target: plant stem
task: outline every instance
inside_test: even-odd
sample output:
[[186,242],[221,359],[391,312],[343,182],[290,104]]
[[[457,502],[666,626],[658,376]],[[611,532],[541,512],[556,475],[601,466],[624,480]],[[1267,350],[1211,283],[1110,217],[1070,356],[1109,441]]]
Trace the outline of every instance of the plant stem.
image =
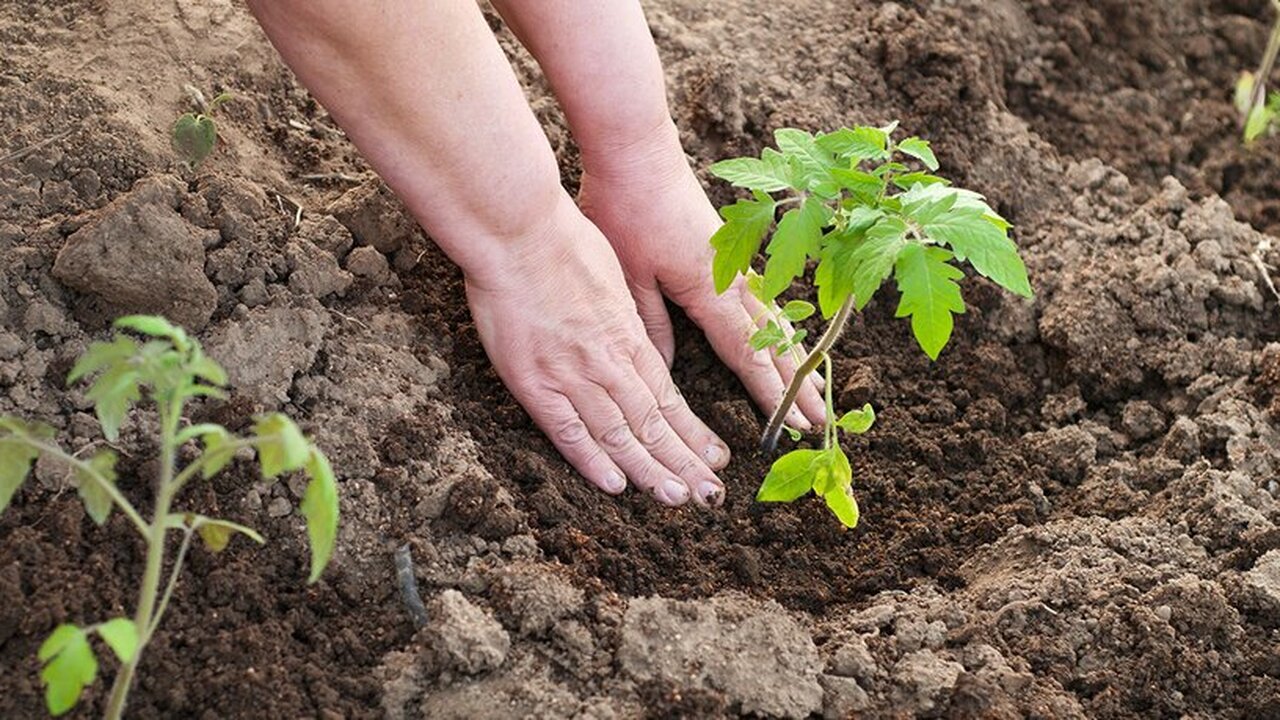
[[824,439],[824,449],[829,449],[832,445],[836,438],[835,417],[833,398],[833,363],[828,352],[824,353],[825,377],[825,410],[827,422],[824,427],[825,434]]
[[176,396],[160,403],[160,413],[162,440],[160,481],[156,490],[155,511],[149,529],[146,563],[134,621],[139,637],[138,646],[129,661],[123,664],[113,684],[105,715],[106,720],[121,720],[134,675],[159,617],[155,612],[161,576],[164,568],[165,544],[168,517],[176,486],[174,482],[177,448],[176,438],[181,415],[182,398]]
[[[1264,100],[1266,83],[1271,73],[1277,58],[1280,53],[1280,16],[1278,16],[1272,30],[1257,74],[1254,79],[1254,85],[1248,106],[1245,113],[1246,121],[1253,110]],[[1272,1],[1273,6],[1280,14],[1280,3]]]
[[[762,450],[767,453],[772,453],[776,448],[786,415],[794,404],[803,384],[826,356],[847,323],[853,309],[854,299],[851,294],[841,306],[821,338],[797,370],[778,407],[769,421],[761,441]],[[829,380],[827,385],[829,393],[831,385]]]
[[41,442],[33,438],[23,435],[21,440],[45,456],[52,457],[72,466],[101,486],[104,491],[121,510],[144,538],[149,538],[151,529],[141,515],[121,493],[113,483],[107,481],[100,473],[87,463],[67,453],[55,445]]

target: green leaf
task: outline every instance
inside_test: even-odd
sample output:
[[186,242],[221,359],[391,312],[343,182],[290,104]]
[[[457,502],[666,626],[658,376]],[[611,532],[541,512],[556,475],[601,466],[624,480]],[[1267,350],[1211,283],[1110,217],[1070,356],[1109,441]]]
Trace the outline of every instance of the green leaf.
[[828,508],[840,521],[845,526],[852,529],[856,526],[860,516],[858,506],[850,488],[846,487],[837,489],[823,496]]
[[339,518],[339,508],[338,491],[335,476],[328,460],[318,449],[313,449],[307,465],[307,471],[311,479],[304,494],[301,510],[307,521],[307,527],[311,548],[311,566],[309,583],[315,583],[330,560],[336,540]]
[[1246,142],[1251,142],[1255,140],[1267,131],[1272,120],[1273,116],[1268,107],[1263,103],[1258,103],[1248,114],[1245,125],[1244,136]]
[[300,469],[308,462],[311,451],[310,444],[294,422],[283,414],[275,413],[259,419],[254,425],[259,459],[264,477],[270,479],[282,473]]
[[769,257],[764,274],[764,292],[766,300],[770,301],[789,287],[794,278],[803,274],[807,257],[820,253],[821,230],[827,219],[825,205],[818,198],[808,197],[800,207],[790,210],[784,214],[766,250]]
[[217,386],[225,386],[228,380],[226,372],[216,361],[200,353],[198,356],[194,357],[188,365],[191,374]]
[[63,624],[56,628],[38,650],[38,659],[45,664],[41,672],[41,677],[46,686],[46,705],[51,715],[58,716],[70,710],[78,700],[84,687],[94,682],[99,666],[83,630],[75,625]]
[[815,283],[817,287],[819,304],[823,317],[828,319],[832,317],[853,291],[853,274],[856,264],[851,257],[863,240],[864,234],[859,232],[846,231],[828,234],[815,273]]
[[924,234],[937,242],[950,246],[959,260],[968,260],[979,273],[1011,291],[1024,297],[1033,297],[1025,265],[1018,254],[1016,246],[1007,236],[1006,231],[995,224],[979,210],[971,208],[959,208],[951,211],[923,225]]
[[951,182],[944,178],[924,172],[917,171],[894,176],[893,183],[902,190],[909,190],[916,185],[938,185],[949,186]]
[[127,363],[138,353],[138,345],[133,339],[122,335],[117,335],[112,342],[96,342],[91,344],[86,352],[80,356],[67,377],[67,382],[71,383],[104,368]]
[[749,267],[744,274],[746,287],[752,296],[761,301],[763,305],[766,301],[764,296],[763,277]]
[[965,309],[959,286],[955,281],[963,277],[963,273],[948,262],[953,254],[939,247],[926,247],[911,242],[902,250],[895,265],[895,275],[901,296],[896,317],[911,317],[913,332],[920,346],[929,357],[935,360],[948,341],[953,328],[953,314],[963,314]]
[[732,283],[737,274],[746,272],[773,220],[776,207],[775,201],[766,194],[757,192],[754,200],[740,200],[733,205],[724,207],[719,212],[726,222],[709,240],[715,251],[713,263],[713,276],[717,293],[723,293]]
[[791,502],[808,493],[813,486],[814,478],[814,466],[823,451],[803,449],[792,451],[782,456],[775,461],[757,493],[756,500],[760,502]]
[[855,308],[862,310],[890,273],[900,253],[907,244],[905,236],[907,228],[901,219],[889,216],[882,219],[865,233],[865,240],[848,256],[852,274],[852,291],[855,298]]
[[133,620],[121,617],[110,620],[98,626],[97,632],[111,649],[122,663],[127,663],[132,660],[138,649],[140,639],[136,625]]
[[881,177],[856,169],[835,168],[831,171],[831,175],[841,188],[847,189],[866,202],[872,202],[881,194],[885,187],[885,182]]
[[120,329],[129,329],[144,335],[172,340],[173,346],[185,352],[191,345],[191,340],[183,329],[172,324],[162,316],[146,315],[132,315],[119,318],[113,322],[113,326]]
[[1243,71],[1236,82],[1234,93],[1234,104],[1237,110],[1242,116],[1246,116],[1251,112],[1250,103],[1252,102],[1255,82],[1254,74],[1249,71]]
[[750,338],[749,342],[752,349],[758,351],[775,345],[786,340],[786,336],[783,330],[773,321],[769,321],[765,327],[755,332]]
[[800,346],[809,333],[804,329],[799,329],[789,338],[785,342],[778,346],[778,354],[780,355],[793,347]]
[[229,464],[234,457],[236,449],[233,444],[235,439],[229,432],[219,426],[213,426],[201,436],[204,444],[203,459],[204,464],[201,469],[201,473],[205,480],[212,478]]
[[821,149],[845,159],[853,160],[854,164],[863,161],[879,161],[887,158],[888,135],[880,128],[861,126],[853,128],[844,128],[818,137],[816,143]]
[[960,194],[958,190],[939,184],[918,184],[897,197],[902,204],[902,212],[918,224],[925,224],[931,222],[953,209],[960,200]]
[[21,439],[13,438],[2,438],[0,442],[0,512],[5,511],[16,492],[26,480],[33,463],[40,453]]
[[737,186],[767,192],[774,192],[790,188],[793,180],[793,174],[788,162],[781,154],[775,152],[763,156],[759,159],[750,157],[725,160],[711,165],[709,170],[712,174]]
[[77,467],[75,473],[77,480],[77,490],[84,504],[86,511],[96,524],[103,525],[108,518],[113,507],[113,501],[104,483],[114,485],[117,478],[115,467],[117,456],[113,450],[103,449],[94,454],[87,462],[89,469]]
[[897,144],[897,149],[901,152],[919,160],[931,171],[936,171],[939,165],[928,141],[915,137],[910,137],[903,140]]
[[875,422],[876,417],[872,404],[866,403],[861,409],[848,411],[836,421],[836,427],[853,434],[862,434],[868,431]]
[[837,443],[830,448],[820,451],[814,462],[814,476],[813,489],[817,495],[826,496],[834,490],[850,487],[852,480],[852,473],[850,464],[846,455]]
[[265,540],[258,532],[249,527],[225,520],[212,518],[201,515],[187,514],[185,518],[188,526],[194,529],[209,550],[216,553],[225,549],[229,543],[232,536],[238,533],[244,535],[259,544],[264,544]]
[[791,322],[797,322],[802,321],[812,316],[815,311],[814,305],[808,302],[800,300],[791,300],[781,310],[782,317]]
[[803,438],[803,432],[784,424],[783,428],[791,439],[792,441],[797,442]]
[[785,155],[796,158],[804,172],[805,178],[809,183],[830,180],[830,171],[836,164],[834,157],[816,143],[814,137],[806,131],[790,128],[781,128],[775,131],[775,138],[778,147]]
[[175,123],[171,131],[171,143],[181,160],[193,168],[199,165],[212,151],[216,143],[217,135],[216,125],[212,118],[202,114],[184,113]]
[[119,363],[106,368],[86,393],[86,397],[95,403],[95,411],[107,440],[114,443],[118,438],[119,428],[132,404],[140,398],[139,373],[128,363]]

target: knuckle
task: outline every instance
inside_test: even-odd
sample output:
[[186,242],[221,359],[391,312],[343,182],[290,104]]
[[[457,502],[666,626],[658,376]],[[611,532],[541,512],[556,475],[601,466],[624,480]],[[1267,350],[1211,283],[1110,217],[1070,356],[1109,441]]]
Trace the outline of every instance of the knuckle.
[[589,433],[584,423],[577,417],[559,419],[553,424],[552,435],[555,440],[567,446],[576,446],[581,444],[589,438]]
[[630,446],[632,439],[631,430],[624,422],[613,426],[604,431],[599,438],[599,444],[611,453],[621,452]]
[[665,438],[667,426],[665,418],[659,405],[655,403],[648,406],[645,410],[638,425],[637,432],[638,439],[646,446],[653,446]]

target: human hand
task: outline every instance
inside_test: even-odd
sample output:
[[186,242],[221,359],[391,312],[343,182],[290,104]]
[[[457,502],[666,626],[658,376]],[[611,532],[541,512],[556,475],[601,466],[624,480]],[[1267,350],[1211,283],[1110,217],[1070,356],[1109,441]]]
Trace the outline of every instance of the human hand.
[[672,507],[693,499],[700,504],[719,505],[725,490],[713,471],[726,466],[730,455],[726,445],[693,414],[671,380],[666,364],[646,335],[612,248],[566,194],[544,227],[507,247],[485,272],[467,275],[467,296],[481,341],[502,380],[562,454],[583,476],[610,494],[622,493],[627,481]]
[[[767,350],[753,351],[748,338],[764,324],[762,303],[748,291],[741,277],[722,295],[716,295],[711,272],[713,252],[708,240],[722,224],[681,150],[673,125],[649,139],[584,159],[585,165],[578,201],[585,215],[602,231],[614,248],[649,336],[670,367],[674,352],[674,338],[663,295],[680,305],[705,334],[722,361],[738,375],[758,405],[768,414],[776,409],[799,364],[791,354],[777,356]],[[787,424],[805,431],[824,422],[824,403],[817,376],[806,382],[787,418]]]

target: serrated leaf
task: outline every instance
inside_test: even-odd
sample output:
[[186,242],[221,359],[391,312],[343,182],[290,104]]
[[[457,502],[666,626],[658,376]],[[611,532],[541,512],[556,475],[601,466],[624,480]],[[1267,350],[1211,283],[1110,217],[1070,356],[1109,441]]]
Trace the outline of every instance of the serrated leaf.
[[823,451],[804,449],[792,451],[778,458],[773,464],[757,493],[756,500],[760,502],[790,502],[803,496],[812,489],[814,480],[814,466]]
[[121,617],[110,620],[98,626],[97,631],[104,641],[112,650],[122,663],[129,663],[137,652],[140,638],[136,625],[133,620]]
[[715,252],[713,263],[713,277],[717,293],[723,293],[730,286],[737,275],[746,272],[773,220],[777,203],[767,195],[758,192],[754,200],[740,200],[733,205],[721,208],[720,213],[725,222],[709,240]]
[[41,672],[41,677],[46,686],[46,705],[50,713],[55,716],[63,715],[72,708],[78,700],[84,687],[94,682],[98,668],[98,664],[84,632],[81,628],[67,623],[56,628],[38,650],[38,659],[45,664]]
[[315,583],[330,560],[335,545],[339,519],[339,503],[336,479],[328,459],[317,449],[313,449],[307,465],[307,471],[311,479],[304,494],[301,510],[307,521],[307,528],[311,549],[311,564],[309,583]]
[[846,455],[838,444],[834,444],[830,448],[820,451],[814,462],[814,477],[813,488],[816,494],[825,496],[836,490],[849,487],[852,481],[852,472],[850,464]]
[[783,330],[773,321],[769,321],[766,327],[760,329],[753,333],[749,340],[749,343],[753,350],[759,351],[773,346],[786,340],[786,336]]
[[234,457],[236,449],[232,443],[235,439],[229,432],[219,426],[213,426],[202,435],[204,447],[201,473],[205,480],[212,478],[229,464]]
[[212,151],[216,143],[217,135],[216,125],[212,118],[201,114],[184,113],[175,123],[171,131],[171,144],[183,162],[194,168],[200,164]]
[[806,180],[810,183],[830,180],[830,170],[837,165],[832,154],[818,146],[811,134],[802,130],[791,128],[781,128],[775,131],[775,138],[778,148],[785,155],[796,158],[804,172]]
[[953,314],[963,314],[965,309],[959,286],[955,281],[963,277],[963,273],[948,262],[953,254],[938,247],[925,247],[911,242],[902,250],[895,265],[895,276],[901,296],[896,317],[910,317],[913,332],[920,346],[930,358],[936,360],[949,339],[954,325]]
[[779,346],[778,353],[780,354],[794,347],[800,346],[803,341],[807,338],[808,331],[804,329],[800,329],[795,331],[792,336]]
[[971,208],[961,208],[947,213],[923,225],[925,235],[936,242],[950,246],[958,260],[968,260],[979,273],[1011,291],[1024,297],[1033,297],[1025,265],[1018,254],[1016,246],[1007,236],[1006,231],[995,224],[979,210]]
[[86,397],[95,403],[95,411],[107,440],[113,442],[117,441],[119,428],[133,403],[140,398],[139,379],[139,372],[129,364],[121,363],[107,367],[86,393]]
[[849,159],[855,164],[862,161],[877,161],[887,158],[888,135],[880,128],[860,126],[853,128],[842,128],[831,133],[824,134],[816,139],[816,144],[824,150],[845,159]]
[[935,185],[950,186],[951,182],[944,178],[924,172],[917,171],[894,176],[893,183],[902,190],[910,190],[916,185]]
[[885,182],[881,177],[856,169],[835,168],[831,171],[831,175],[841,188],[847,189],[865,202],[871,203],[881,194],[885,187]]
[[873,425],[876,418],[874,410],[871,404],[867,403],[860,409],[848,411],[836,421],[836,427],[853,434],[862,434],[868,431]]
[[819,307],[824,318],[828,319],[832,317],[853,291],[853,272],[856,268],[856,263],[850,258],[863,240],[863,234],[859,232],[846,231],[828,234],[825,239],[818,266],[815,271],[815,284],[818,290]]
[[906,245],[906,225],[898,218],[890,216],[883,218],[875,225],[866,231],[865,238],[848,257],[851,274],[851,286],[857,310],[862,310],[890,273],[900,253]]
[[840,521],[846,527],[851,529],[857,526],[860,515],[858,506],[850,487],[837,489],[823,496],[828,508]]
[[138,353],[138,345],[134,340],[126,336],[118,335],[110,342],[96,342],[91,344],[88,349],[76,362],[67,377],[67,382],[71,383],[104,368],[119,364],[126,363]]
[[763,284],[763,277],[749,267],[744,274],[745,279],[745,283],[749,293],[763,304],[765,302]]
[[22,440],[14,438],[2,438],[0,442],[0,513],[6,509],[17,491],[25,481],[39,452]]
[[301,469],[307,464],[311,451],[311,446],[295,423],[284,414],[276,413],[260,418],[254,425],[258,455],[264,477],[270,479],[282,473]]
[[113,508],[113,499],[103,483],[114,485],[117,478],[115,467],[117,456],[113,450],[103,449],[94,454],[87,462],[89,469],[78,467],[74,471],[77,479],[77,490],[91,519],[98,525],[103,525],[108,518]]
[[187,524],[194,529],[209,550],[216,553],[220,552],[226,548],[234,534],[241,534],[260,544],[264,544],[265,540],[258,532],[246,526],[226,520],[211,518],[201,515],[187,515]]
[[903,153],[919,160],[931,171],[936,171],[939,165],[929,142],[917,137],[910,137],[903,140],[897,144],[897,149]]
[[781,310],[782,317],[791,322],[797,322],[805,320],[814,314],[815,310],[814,305],[808,302],[800,300],[791,300]]
[[119,318],[113,322],[113,326],[120,329],[128,329],[149,336],[168,339],[180,350],[185,350],[189,347],[191,342],[189,337],[183,329],[172,324],[166,319],[160,316],[148,315],[130,315]]
[[826,209],[821,200],[809,196],[800,207],[790,210],[784,214],[766,250],[769,259],[765,267],[763,288],[766,301],[771,301],[789,287],[794,278],[803,274],[807,257],[820,253],[821,231],[826,221]]
[[792,183],[792,171],[786,159],[777,153],[763,155],[760,159],[747,157],[725,160],[711,165],[709,171],[714,175],[729,182],[735,186],[767,192],[774,192],[790,188]]
[[960,200],[960,193],[955,189],[943,185],[935,184],[930,185],[918,184],[897,197],[902,204],[902,212],[918,224],[925,224],[933,221],[952,210]]

